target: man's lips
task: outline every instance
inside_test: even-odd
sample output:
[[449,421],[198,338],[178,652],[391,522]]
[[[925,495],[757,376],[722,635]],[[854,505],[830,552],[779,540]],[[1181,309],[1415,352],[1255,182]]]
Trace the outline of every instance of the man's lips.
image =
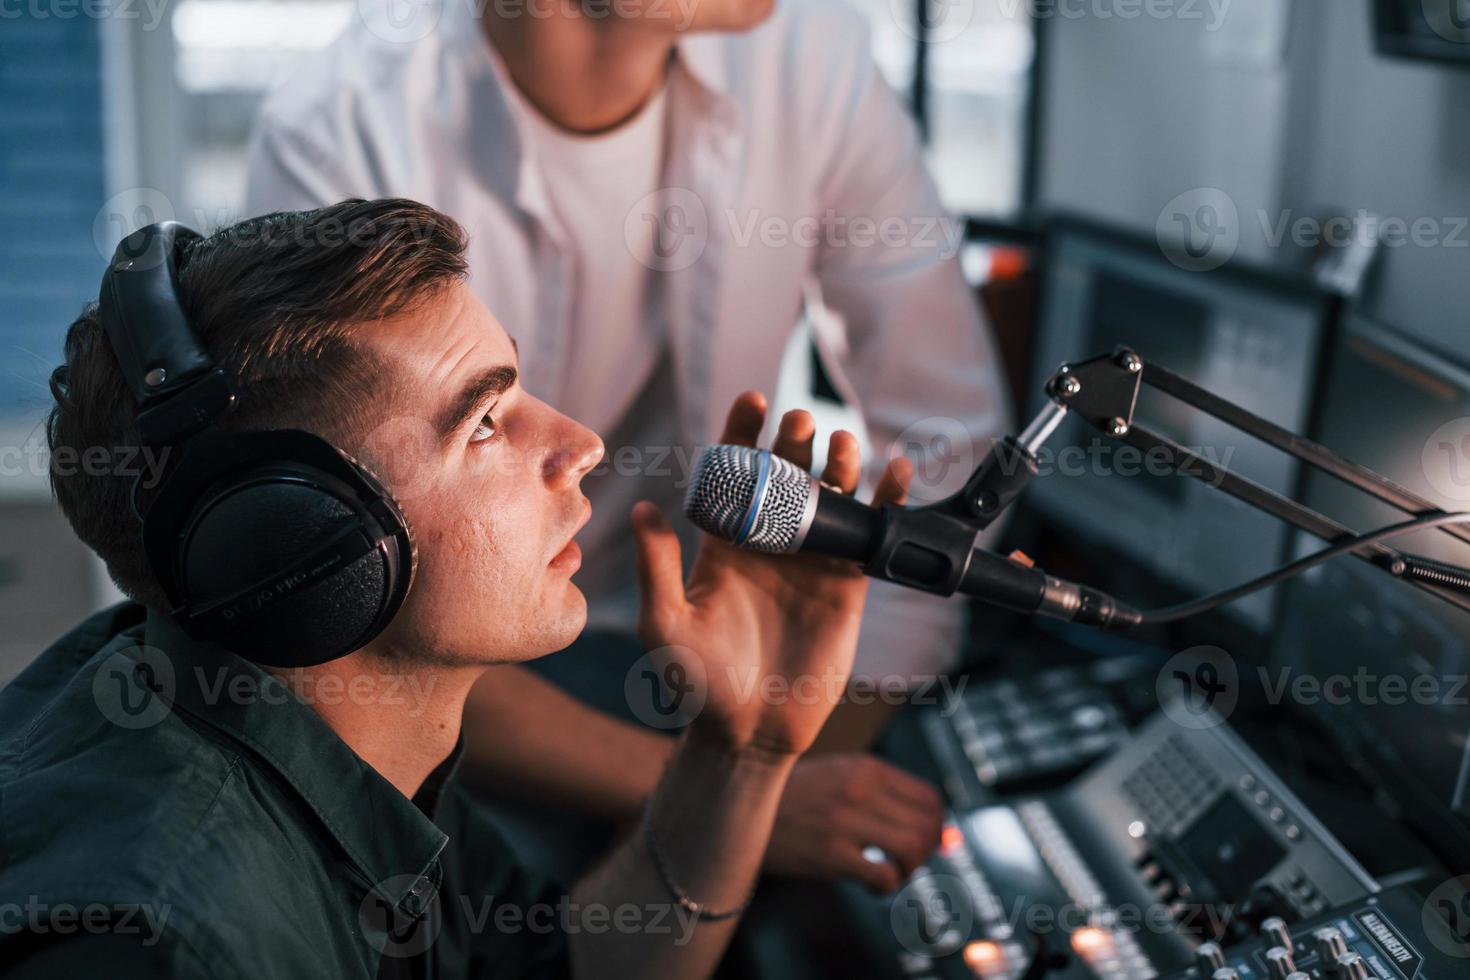
[[575,536],[589,522],[592,512],[591,503],[584,498],[584,508],[583,513],[569,534],[567,543],[561,548],[551,560],[549,564],[561,567],[570,565],[574,568],[580,566],[582,554],[579,546],[575,541]]

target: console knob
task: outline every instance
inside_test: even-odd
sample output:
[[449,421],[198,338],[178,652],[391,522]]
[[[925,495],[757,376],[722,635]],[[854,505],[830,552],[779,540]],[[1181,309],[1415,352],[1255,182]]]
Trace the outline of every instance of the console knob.
[[1353,951],[1349,951],[1338,957],[1337,964],[1339,975],[1346,980],[1373,980],[1366,964],[1359,953]]
[[1263,920],[1260,927],[1260,933],[1270,946],[1283,948],[1289,953],[1294,952],[1294,947],[1290,932],[1284,919],[1279,916],[1272,916]]
[[1201,976],[1209,976],[1226,965],[1224,951],[1218,943],[1212,942],[1204,942],[1195,951],[1196,962]]
[[1327,972],[1337,972],[1340,958],[1349,951],[1343,934],[1337,927],[1328,926],[1314,930],[1313,937],[1323,970]]
[[1274,980],[1285,980],[1296,971],[1291,952],[1286,948],[1279,946],[1274,946],[1266,951],[1266,960],[1270,977]]
[[1227,966],[1216,970],[1212,975],[1212,980],[1240,980],[1238,972],[1235,968]]

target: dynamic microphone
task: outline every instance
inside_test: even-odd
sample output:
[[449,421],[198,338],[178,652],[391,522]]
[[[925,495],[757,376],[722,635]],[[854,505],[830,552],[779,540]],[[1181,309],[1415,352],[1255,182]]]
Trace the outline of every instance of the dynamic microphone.
[[[1140,612],[1097,590],[1048,575],[1042,571],[973,546],[978,530],[928,508],[872,507],[823,484],[805,470],[765,450],[735,445],[717,445],[706,448],[696,461],[684,503],[685,516],[704,531],[746,549],[775,554],[814,553],[861,562],[867,575],[945,596],[956,591],[1005,608],[1113,630],[1127,630],[1141,622]],[[936,534],[969,534],[969,552],[960,569],[954,566],[942,549],[925,545]]]

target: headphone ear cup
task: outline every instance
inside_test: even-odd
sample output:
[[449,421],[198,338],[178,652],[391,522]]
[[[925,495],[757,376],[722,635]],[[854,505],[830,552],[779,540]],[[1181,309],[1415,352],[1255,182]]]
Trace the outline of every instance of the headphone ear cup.
[[[203,504],[185,530],[179,564],[193,604],[207,605],[283,573],[350,525],[363,523],[363,517],[334,493],[309,483],[266,479],[229,486],[221,494]],[[392,573],[385,553],[374,548],[315,584],[273,602],[263,614],[239,617],[219,639],[225,645],[247,652],[255,662],[277,667],[312,666],[348,653],[370,639],[389,596]]]
[[410,589],[414,568],[414,546],[404,515],[386,489],[366,469],[314,434],[287,429],[201,435],[187,447],[181,462],[169,472],[143,520],[143,542],[150,563],[182,627],[192,638],[216,642],[244,657],[272,667],[312,666],[338,658],[366,645],[392,621]]

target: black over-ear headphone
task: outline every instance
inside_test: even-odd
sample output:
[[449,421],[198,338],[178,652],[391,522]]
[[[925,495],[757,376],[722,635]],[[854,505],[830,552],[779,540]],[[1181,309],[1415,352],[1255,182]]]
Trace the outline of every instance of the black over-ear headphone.
[[[170,447],[163,483],[140,517],[146,557],[183,629],[193,638],[214,641],[256,662],[275,667],[311,666],[341,657],[363,646],[387,626],[407,595],[413,568],[413,547],[405,518],[387,490],[362,466],[318,436],[297,429],[225,433],[213,427],[236,403],[232,384],[197,339],[180,301],[178,274],[184,251],[201,236],[177,222],[148,225],[121,241],[104,275],[99,295],[99,317],[138,405],[137,423],[145,446]],[[140,485],[134,484],[135,514]]]

